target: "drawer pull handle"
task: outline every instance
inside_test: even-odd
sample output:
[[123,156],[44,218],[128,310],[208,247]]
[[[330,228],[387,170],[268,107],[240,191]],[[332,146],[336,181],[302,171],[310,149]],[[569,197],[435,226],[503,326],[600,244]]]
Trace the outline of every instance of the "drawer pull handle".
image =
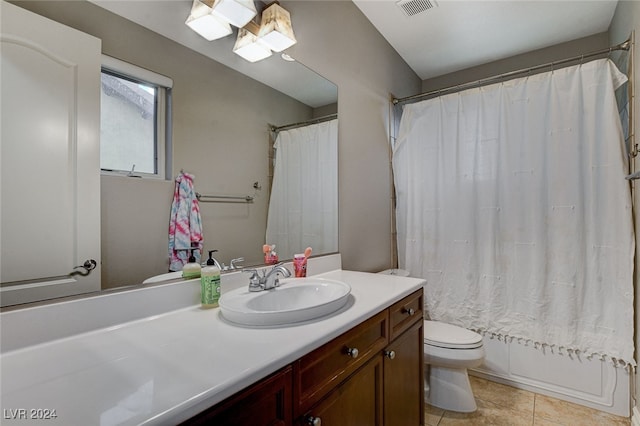
[[412,308],[405,308],[404,311],[406,313],[410,316],[412,316],[417,312]]
[[347,348],[346,354],[352,358],[357,358],[359,354],[359,352],[357,348]]
[[392,351],[385,351],[384,354],[388,359],[392,360],[394,359],[396,355],[395,351],[391,350]]
[[321,426],[321,418],[317,417],[309,416],[306,419],[306,424],[310,426]]

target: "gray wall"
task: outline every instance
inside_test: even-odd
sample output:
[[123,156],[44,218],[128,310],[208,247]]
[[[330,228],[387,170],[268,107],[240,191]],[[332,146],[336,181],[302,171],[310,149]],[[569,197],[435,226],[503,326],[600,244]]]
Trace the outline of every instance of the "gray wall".
[[[609,31],[611,45],[620,43],[627,39],[632,32],[640,26],[640,2],[636,1],[619,1]],[[640,260],[637,236],[640,235],[639,220],[640,202],[635,190],[634,192],[633,205],[634,209],[636,232],[636,246],[635,291],[636,295],[640,294],[638,284],[640,281]],[[637,93],[636,87],[640,77],[640,72],[636,66],[632,79],[633,83],[633,100],[634,128],[637,129],[640,124],[640,119],[638,115],[638,102],[636,101]],[[632,395],[633,400],[634,414],[637,415],[636,410],[637,401],[640,396],[640,381],[636,375],[635,395]],[[636,296],[635,307],[635,330],[640,322],[640,300]],[[640,334],[636,331],[635,354],[636,362],[640,360],[638,349],[640,346]],[[632,170],[637,171],[640,166],[640,161],[637,156],[633,163]],[[633,53],[634,57],[637,58],[640,52],[636,40]],[[638,190],[639,180],[633,181],[634,189]]]

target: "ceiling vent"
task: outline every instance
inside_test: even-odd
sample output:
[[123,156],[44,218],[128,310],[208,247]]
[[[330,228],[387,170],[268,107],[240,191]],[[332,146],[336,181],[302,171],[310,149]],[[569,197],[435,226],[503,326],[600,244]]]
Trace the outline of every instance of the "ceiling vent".
[[437,6],[436,0],[400,0],[396,4],[401,8],[405,15],[409,17],[414,16],[420,13],[424,12]]

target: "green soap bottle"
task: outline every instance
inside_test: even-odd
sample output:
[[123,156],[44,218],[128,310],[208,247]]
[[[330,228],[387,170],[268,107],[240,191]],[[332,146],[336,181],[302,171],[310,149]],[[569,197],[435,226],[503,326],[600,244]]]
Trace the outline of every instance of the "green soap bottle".
[[216,265],[211,254],[217,250],[209,250],[209,258],[206,263],[206,266],[201,269],[201,298],[202,308],[213,308],[218,306],[218,302],[220,295],[220,284],[221,280],[220,275],[220,270]]

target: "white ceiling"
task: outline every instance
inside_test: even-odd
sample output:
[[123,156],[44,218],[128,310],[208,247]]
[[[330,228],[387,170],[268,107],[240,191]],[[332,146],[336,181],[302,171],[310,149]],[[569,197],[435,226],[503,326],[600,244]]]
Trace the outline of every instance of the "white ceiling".
[[535,1],[513,0],[483,1],[429,0],[437,6],[410,17],[406,16],[395,0],[353,0],[356,5],[416,73],[423,80],[568,41],[607,31],[615,11],[617,0],[539,0]]

